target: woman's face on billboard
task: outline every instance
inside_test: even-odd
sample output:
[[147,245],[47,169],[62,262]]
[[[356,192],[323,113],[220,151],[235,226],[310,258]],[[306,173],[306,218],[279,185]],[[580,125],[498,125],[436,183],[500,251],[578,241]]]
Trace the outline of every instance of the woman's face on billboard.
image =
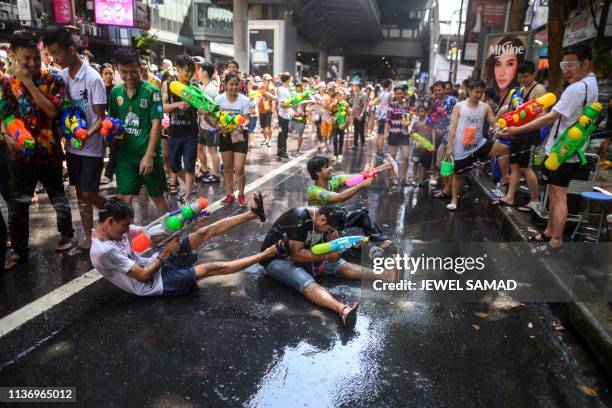
[[494,74],[497,85],[500,90],[504,90],[508,88],[515,78],[517,73],[518,61],[516,54],[506,53],[496,58],[494,66]]

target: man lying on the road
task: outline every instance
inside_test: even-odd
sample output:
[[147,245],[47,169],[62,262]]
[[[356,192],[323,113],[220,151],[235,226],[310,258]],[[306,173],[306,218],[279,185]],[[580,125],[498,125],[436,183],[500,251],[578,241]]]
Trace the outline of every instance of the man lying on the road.
[[289,210],[278,218],[268,233],[262,245],[262,253],[266,252],[268,247],[286,235],[289,240],[289,260],[276,256],[260,261],[268,276],[302,293],[307,299],[316,304],[338,312],[344,326],[353,326],[356,321],[358,303],[346,305],[338,301],[322,286],[315,282],[315,278],[324,275],[337,275],[350,279],[382,280],[393,283],[397,278],[395,269],[381,274],[376,274],[372,271],[341,259],[341,252],[335,252],[322,255],[314,255],[309,248],[324,240],[329,241],[339,237],[338,230],[344,229],[347,218],[347,210],[336,206],[321,207],[300,207]]
[[285,241],[276,241],[256,255],[227,262],[214,262],[196,265],[197,256],[194,252],[205,242],[214,236],[222,234],[234,227],[258,218],[263,222],[265,217],[261,193],[256,193],[250,203],[250,211],[218,221],[208,226],[204,226],[180,240],[176,238],[168,242],[159,253],[148,257],[139,256],[131,248],[130,239],[139,233],[143,228],[131,225],[134,213],[132,207],[127,203],[116,198],[109,199],[99,212],[99,222],[92,234],[92,244],[90,255],[93,266],[106,278],[120,288],[130,293],[141,296],[184,296],[198,290],[197,280],[209,276],[235,273],[257,263],[276,256],[280,257],[287,254],[289,244]]

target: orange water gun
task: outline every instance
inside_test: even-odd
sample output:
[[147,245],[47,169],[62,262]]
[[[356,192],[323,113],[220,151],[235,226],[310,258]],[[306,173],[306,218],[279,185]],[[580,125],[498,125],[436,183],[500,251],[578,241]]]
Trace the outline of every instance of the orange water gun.
[[24,123],[21,119],[14,118],[16,117],[12,115],[5,118],[4,122],[7,130],[9,134],[17,144],[21,153],[27,156],[32,156],[34,152],[35,144],[35,139],[27,129]]

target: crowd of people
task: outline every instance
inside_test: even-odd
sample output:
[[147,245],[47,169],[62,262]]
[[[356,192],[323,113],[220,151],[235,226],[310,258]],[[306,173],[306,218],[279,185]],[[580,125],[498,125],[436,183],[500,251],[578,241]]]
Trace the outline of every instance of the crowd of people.
[[[132,49],[116,50],[113,63],[94,64],[92,54],[84,58],[71,31],[60,27],[47,33],[41,40],[29,31],[14,32],[9,47],[9,59],[0,62],[0,189],[9,210],[8,231],[0,218],[0,257],[4,258],[4,242],[8,234],[11,250],[0,265],[10,269],[29,260],[29,208],[38,193],[45,191],[56,212],[59,237],[54,250],[73,256],[88,253],[95,268],[123,290],[139,295],[184,295],[197,289],[196,279],[218,274],[232,273],[259,262],[270,277],[296,289],[312,302],[338,312],[345,325],[354,324],[358,304],[341,304],[314,279],[321,274],[335,274],[351,279],[397,279],[395,271],[387,271],[382,277],[343,260],[340,253],[316,255],[309,249],[318,242],[339,238],[344,230],[355,226],[381,248],[391,243],[364,209],[349,211],[339,205],[374,182],[370,176],[354,186],[346,186],[347,176],[332,176],[332,164],[342,162],[345,148],[363,149],[370,138],[375,142],[374,164],[397,160],[398,166],[390,168],[391,185],[436,189],[435,197],[449,200],[446,209],[456,211],[465,173],[496,156],[502,171],[501,183],[508,186],[506,194],[492,205],[513,205],[521,176],[527,181],[532,201],[518,209],[528,212],[539,206],[539,181],[532,168],[534,150],[543,141],[548,154],[555,139],[577,120],[586,105],[598,100],[597,82],[591,71],[589,47],[582,45],[566,49],[561,66],[569,85],[551,110],[523,126],[498,129],[497,119],[512,108],[510,91],[502,95],[490,92],[483,81],[473,78],[455,86],[449,82],[437,82],[421,92],[405,83],[384,79],[379,85],[365,85],[360,81],[324,80],[316,76],[296,80],[290,73],[255,75],[242,74],[236,60],[217,70],[211,59],[186,55],[163,61],[159,69]],[[302,154],[306,129],[315,137],[319,154],[310,159],[306,168],[314,183],[305,196],[308,206],[289,209],[274,224],[263,243],[261,254],[229,262],[220,262],[197,265],[192,252],[209,239],[249,220],[265,220],[264,203],[260,193],[249,199],[245,192],[247,155],[254,149],[272,149],[273,131],[276,127],[276,159],[283,161]],[[144,185],[160,216],[169,211],[168,194],[176,196],[179,205],[190,202],[197,191],[197,183],[222,185],[226,192],[221,204],[248,207],[244,213],[202,227],[180,240],[170,240],[159,253],[147,258],[137,254],[130,248],[130,238],[143,230],[133,225],[132,201]],[[553,252],[561,246],[567,215],[567,186],[582,166],[572,157],[556,171],[544,171],[544,181],[549,185],[550,215],[547,229],[529,239],[542,243],[542,252]],[[62,133],[58,120],[65,105],[76,106],[83,115],[89,137],[81,146],[72,144]],[[518,66],[518,81],[513,89],[520,89],[525,101],[546,94],[545,84],[537,83],[535,64],[523,60]],[[182,86],[204,95],[227,115],[243,118],[242,126],[223,125],[212,113],[175,90]],[[76,243],[71,210],[64,183],[65,177],[76,193],[84,240]],[[8,125],[17,118],[35,139],[34,148],[26,154]],[[125,132],[122,138],[107,142],[102,135],[102,121],[108,117],[120,119]],[[100,185],[115,183],[117,197],[107,197],[100,193]],[[451,159],[454,163],[454,174],[440,174],[441,165]],[[296,151],[289,151],[287,141],[290,136],[297,139]],[[94,207],[98,209],[98,224],[94,224]],[[412,176],[408,175],[410,160],[413,164]]]

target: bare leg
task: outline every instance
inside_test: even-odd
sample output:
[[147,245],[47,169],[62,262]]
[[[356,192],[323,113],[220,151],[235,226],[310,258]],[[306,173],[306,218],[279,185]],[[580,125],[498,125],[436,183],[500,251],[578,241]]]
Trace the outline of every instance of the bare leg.
[[516,192],[519,186],[520,182],[520,178],[521,172],[518,164],[513,163],[511,166],[511,171],[509,184],[508,189],[504,198],[502,199],[506,202],[512,204],[514,201]]
[[94,226],[93,217],[93,206],[99,209],[103,206],[106,201],[107,200],[97,193],[89,192],[82,192],[78,189],[76,189],[78,201],[79,210],[84,231],[85,241],[80,245],[84,248],[89,248],[91,245],[91,240],[92,230]]
[[407,145],[403,145],[400,147],[401,151],[401,158],[402,162],[401,163],[400,174],[400,178],[403,182],[406,178],[407,172],[409,164],[409,146]]
[[394,270],[388,270],[381,274],[374,273],[371,269],[367,268],[354,264],[350,263],[346,263],[338,269],[338,273],[343,277],[353,280],[369,280],[367,281],[383,280],[387,282],[395,282],[397,272]]
[[224,183],[227,196],[228,195],[233,195],[233,186],[234,182],[233,178],[234,168],[234,152],[231,151],[227,152],[221,152],[224,166],[223,172],[224,176]]
[[[389,145],[388,148],[388,155],[395,159],[396,157],[398,147]],[[392,177],[398,177],[398,176],[393,169],[390,170],[392,171],[388,173],[392,174]]]
[[171,176],[171,172],[169,164],[168,153],[168,138],[161,138],[162,154],[163,161],[166,174],[167,177]]
[[343,309],[348,306],[343,304],[338,301],[323,287],[315,282],[313,282],[304,288],[304,296],[310,301],[318,305],[337,312],[337,313],[341,313]]
[[213,175],[218,176],[219,176],[220,168],[220,156],[216,146],[207,146],[207,150],[210,156],[211,156],[212,166],[211,171]]
[[452,194],[451,203],[453,204],[457,204],[459,192],[461,188],[464,176],[459,174],[454,174],[452,177],[451,185],[452,189],[451,190]]
[[244,196],[244,192],[246,183],[246,175],[245,170],[246,156],[248,155],[241,153],[234,153],[233,161],[234,165],[233,165],[236,178],[236,182],[238,187],[239,196]]
[[549,221],[550,235],[552,237],[551,242],[552,245],[556,246],[561,244],[563,239],[563,234],[567,218],[568,209],[567,208],[567,187],[562,187],[551,185],[549,189],[549,195],[555,197],[551,201],[551,210]]
[[529,191],[530,191],[531,201],[539,201],[539,185],[537,177],[534,172],[532,168],[521,169],[521,170],[527,182]]
[[248,211],[237,215],[222,219],[210,225],[202,227],[188,236],[190,246],[193,250],[197,250],[204,242],[215,236],[222,234],[231,229],[239,225],[258,218],[258,216],[252,211]]
[[208,171],[208,166],[206,152],[206,148],[204,144],[198,144],[197,149],[197,156],[200,163],[200,172],[204,172]]
[[192,191],[194,186],[195,176],[193,172],[190,172],[184,171],[185,193],[185,198],[187,201],[191,197]]
[[218,262],[213,262],[205,264],[201,264],[194,266],[197,278],[200,279],[205,277],[230,274],[241,271],[250,266],[272,257],[276,254],[275,246],[271,246],[271,247],[262,252],[243,258],[237,259],[232,261]]
[[151,198],[155,205],[158,213],[160,216],[168,212],[168,204],[163,194],[157,197],[151,197]]

